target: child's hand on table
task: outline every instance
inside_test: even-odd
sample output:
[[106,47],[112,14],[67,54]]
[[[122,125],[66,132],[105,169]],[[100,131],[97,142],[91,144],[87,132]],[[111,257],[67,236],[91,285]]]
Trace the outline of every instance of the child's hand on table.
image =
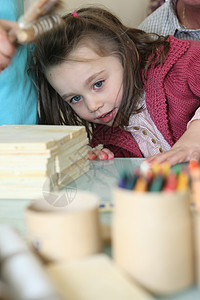
[[167,163],[172,166],[173,165],[184,162],[191,161],[199,161],[200,159],[200,120],[196,120],[192,121],[188,128],[185,132],[181,137],[174,145],[170,150],[164,153],[159,154],[146,159],[145,162],[147,162],[150,164],[157,163],[161,164],[163,163]]
[[110,150],[106,148],[102,148],[101,150],[96,148],[93,148],[92,150],[88,152],[88,158],[89,160],[93,160],[97,158],[97,159],[102,160],[112,159],[114,158],[114,154]]

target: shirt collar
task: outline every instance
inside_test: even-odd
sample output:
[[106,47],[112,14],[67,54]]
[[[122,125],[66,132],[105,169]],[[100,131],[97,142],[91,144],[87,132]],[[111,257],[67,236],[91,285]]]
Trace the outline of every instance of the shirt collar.
[[180,32],[191,32],[199,31],[199,29],[189,29],[185,27],[185,26],[180,23],[177,17],[176,10],[176,6],[177,0],[172,0],[170,1],[169,2],[169,22],[170,24],[169,35],[171,35],[175,36],[175,34],[177,31]]
[[179,22],[179,21],[176,14],[176,6],[177,0],[173,0],[169,1],[169,24],[170,26],[169,31],[169,35],[175,35],[175,33],[178,29],[180,32],[183,28]]

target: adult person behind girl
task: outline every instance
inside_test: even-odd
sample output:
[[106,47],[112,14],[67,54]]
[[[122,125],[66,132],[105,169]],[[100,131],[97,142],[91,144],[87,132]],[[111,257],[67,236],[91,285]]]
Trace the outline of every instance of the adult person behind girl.
[[151,14],[153,12],[165,2],[165,0],[150,0],[149,8],[148,11],[149,9],[149,14]]
[[143,30],[147,32],[152,32],[156,33],[160,35],[172,35],[179,39],[185,40],[186,39],[196,40],[200,41],[200,0],[166,0],[166,3],[165,3],[150,15],[140,24],[138,28]]
[[39,107],[41,121],[45,124],[57,124],[84,125],[89,133],[90,125],[93,129],[91,145],[95,147],[99,144],[103,144],[106,149],[93,151],[90,155],[101,159],[117,157],[148,157],[156,155],[153,159],[159,162],[167,161],[171,164],[200,158],[200,121],[195,113],[198,109],[200,104],[200,44],[195,41],[182,41],[172,37],[155,37],[140,30],[126,27],[112,14],[100,8],[91,7],[79,10],[75,13],[67,14],[64,18],[66,27],[46,35],[38,43],[35,50],[36,66],[36,71],[38,75]]
[[[0,105],[1,109],[0,116],[0,125],[5,124],[36,124],[38,120],[37,111],[37,94],[36,89],[28,74],[26,65],[27,63],[27,55],[28,51],[27,46],[19,46],[16,50],[14,45],[9,41],[8,34],[9,30],[15,27],[17,19],[23,14],[24,8],[23,0],[0,0],[0,73]],[[27,0],[25,4],[29,4]]]

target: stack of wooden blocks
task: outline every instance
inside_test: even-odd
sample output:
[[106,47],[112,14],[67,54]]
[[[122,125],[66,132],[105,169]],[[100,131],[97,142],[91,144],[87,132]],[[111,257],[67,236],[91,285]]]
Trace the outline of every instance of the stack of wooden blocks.
[[88,141],[86,132],[84,127],[78,126],[21,125],[4,125],[0,127],[0,198],[9,199],[34,199],[41,196],[45,193],[59,190],[63,188],[68,184],[89,170],[89,163],[87,158],[88,148]]

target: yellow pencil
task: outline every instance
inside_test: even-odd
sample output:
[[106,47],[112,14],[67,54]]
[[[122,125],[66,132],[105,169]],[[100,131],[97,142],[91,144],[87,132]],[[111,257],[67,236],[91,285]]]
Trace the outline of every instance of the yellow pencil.
[[170,165],[166,162],[162,164],[161,165],[162,173],[165,178],[169,175],[170,171]]
[[161,165],[159,163],[155,162],[152,166],[152,171],[154,175],[157,175],[161,169]]
[[177,191],[182,192],[186,192],[188,190],[189,184],[189,177],[186,171],[182,171],[179,173],[177,187]]

